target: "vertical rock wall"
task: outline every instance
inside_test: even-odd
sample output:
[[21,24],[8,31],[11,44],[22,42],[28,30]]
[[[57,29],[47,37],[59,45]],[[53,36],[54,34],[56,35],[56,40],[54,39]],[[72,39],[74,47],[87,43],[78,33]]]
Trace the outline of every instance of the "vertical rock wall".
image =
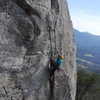
[[[76,80],[76,70],[75,45],[73,39],[72,23],[71,22],[68,10],[68,7],[66,3],[66,0],[0,0],[0,100],[75,100]],[[58,51],[64,56],[64,61],[59,72],[55,72],[54,92],[54,96],[50,96],[50,87],[48,79],[49,77],[48,67],[49,65],[50,52],[51,52],[50,42],[51,40],[52,41],[53,48],[52,48],[55,52],[55,46]],[[51,39],[50,41],[50,34],[51,35]]]

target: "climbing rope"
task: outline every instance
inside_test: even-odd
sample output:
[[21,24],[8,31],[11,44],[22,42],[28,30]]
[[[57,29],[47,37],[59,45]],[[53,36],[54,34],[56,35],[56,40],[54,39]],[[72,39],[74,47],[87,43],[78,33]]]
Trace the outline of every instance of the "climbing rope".
[[55,32],[57,24],[57,20],[55,21],[54,30],[54,37],[55,49],[55,54],[59,53],[58,52],[57,48],[57,44],[56,41],[57,43],[56,34],[56,30]]
[[49,30],[49,34],[50,46],[50,54],[49,58],[50,56],[50,62],[52,58],[52,40],[51,36],[52,38],[51,34],[51,30]]

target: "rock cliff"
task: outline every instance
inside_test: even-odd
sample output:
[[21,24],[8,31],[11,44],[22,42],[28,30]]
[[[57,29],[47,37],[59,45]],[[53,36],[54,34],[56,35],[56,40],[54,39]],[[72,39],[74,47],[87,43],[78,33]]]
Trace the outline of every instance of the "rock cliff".
[[[75,46],[73,38],[72,24],[70,18],[67,5],[66,0],[0,0],[0,100],[75,100],[76,80],[76,63],[75,50]],[[64,57],[64,61],[59,72],[57,71],[55,72],[55,76],[54,87],[53,96],[50,95],[50,85],[48,80],[49,76],[49,74],[48,70],[50,57],[51,47],[50,43],[52,42],[52,50],[55,51],[55,47]]]

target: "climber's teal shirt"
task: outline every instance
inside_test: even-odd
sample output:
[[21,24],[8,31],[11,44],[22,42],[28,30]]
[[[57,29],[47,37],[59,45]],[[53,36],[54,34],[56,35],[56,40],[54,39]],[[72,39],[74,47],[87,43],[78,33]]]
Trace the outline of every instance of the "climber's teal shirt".
[[59,67],[62,63],[64,61],[60,59],[57,59],[56,63]]

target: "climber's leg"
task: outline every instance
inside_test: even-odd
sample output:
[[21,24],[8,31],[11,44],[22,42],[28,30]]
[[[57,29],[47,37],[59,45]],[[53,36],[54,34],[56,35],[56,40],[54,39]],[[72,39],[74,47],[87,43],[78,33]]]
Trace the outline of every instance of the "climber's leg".
[[53,65],[49,70],[49,80],[51,80],[53,75],[54,75],[54,70]]

